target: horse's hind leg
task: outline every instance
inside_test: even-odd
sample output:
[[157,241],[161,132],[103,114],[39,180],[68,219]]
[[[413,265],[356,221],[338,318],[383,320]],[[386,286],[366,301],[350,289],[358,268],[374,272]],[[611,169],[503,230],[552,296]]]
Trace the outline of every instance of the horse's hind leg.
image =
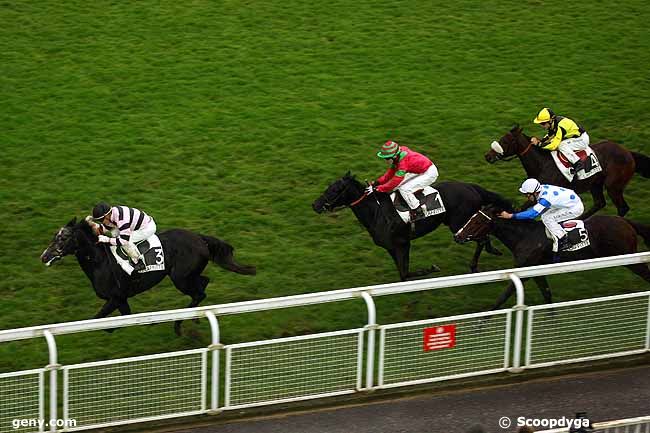
[[615,205],[617,209],[617,214],[621,217],[625,216],[630,209],[629,205],[627,203],[624,198],[623,194],[623,190],[624,186],[622,187],[618,186],[614,187],[615,186],[608,186],[607,192],[612,201]]
[[648,265],[644,264],[634,264],[636,265],[631,265],[625,266],[633,272],[638,275],[646,281],[650,283],[650,269],[648,269]]
[[[206,298],[205,289],[209,282],[209,278],[198,274],[183,277],[172,274],[170,277],[175,286],[183,293],[191,297],[191,301],[186,308],[192,308],[198,306],[201,301]],[[175,322],[174,328],[177,335],[181,335],[181,320]]]

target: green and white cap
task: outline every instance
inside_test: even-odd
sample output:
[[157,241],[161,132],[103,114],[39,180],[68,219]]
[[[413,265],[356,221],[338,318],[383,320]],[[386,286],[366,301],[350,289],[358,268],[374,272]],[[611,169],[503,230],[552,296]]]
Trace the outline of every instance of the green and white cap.
[[381,150],[377,154],[378,158],[386,159],[394,157],[399,151],[399,145],[395,142],[390,140],[382,145]]

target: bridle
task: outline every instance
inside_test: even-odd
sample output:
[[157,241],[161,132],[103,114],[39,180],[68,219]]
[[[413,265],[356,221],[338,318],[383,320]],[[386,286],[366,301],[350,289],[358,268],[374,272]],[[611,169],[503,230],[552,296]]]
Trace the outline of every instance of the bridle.
[[[496,157],[498,161],[509,161],[515,158],[525,156],[531,149],[533,145],[531,140],[529,142],[528,146],[525,147],[523,151],[519,152],[519,151],[514,154],[507,157],[503,157],[499,153],[495,151]],[[499,144],[500,146],[500,143],[496,143]]]
[[[334,210],[335,206],[333,203],[335,203],[346,193],[350,186],[349,182],[336,196],[333,200],[329,201],[326,196],[323,207],[330,212]],[[365,191],[359,198],[347,205],[342,206],[344,207],[347,206],[352,207],[356,206],[368,196],[368,195]]]
[[[486,219],[492,224],[493,218],[486,214],[483,210],[480,210],[474,214],[464,225],[464,226],[457,231],[455,235],[456,236],[461,233],[476,216],[480,214],[480,215]],[[469,235],[471,236],[468,236],[467,241],[468,241],[472,240],[473,236]]]

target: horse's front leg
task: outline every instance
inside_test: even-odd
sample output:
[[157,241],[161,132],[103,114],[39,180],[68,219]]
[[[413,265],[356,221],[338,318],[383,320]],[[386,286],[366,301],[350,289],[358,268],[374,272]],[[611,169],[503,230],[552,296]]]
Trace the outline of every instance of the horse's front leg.
[[545,276],[541,276],[533,278],[538,287],[544,299],[545,303],[549,304],[552,303],[552,293],[549,285],[547,280]]
[[493,246],[491,242],[491,238],[488,236],[485,241],[485,248],[487,252],[493,255],[498,256],[502,256],[503,254],[502,252]]
[[118,303],[117,307],[121,314],[122,315],[130,315],[131,313],[131,309],[129,304],[127,300],[126,299]]
[[401,281],[404,281],[410,278],[420,277],[428,275],[435,272],[439,272],[440,268],[434,264],[430,268],[413,271],[409,271],[410,259],[410,243],[404,245],[400,245],[389,251],[395,262],[399,272]]
[[593,200],[593,204],[591,208],[580,216],[579,219],[584,220],[592,216],[598,211],[606,206],[606,201],[603,190],[604,187],[602,183],[592,184],[590,190]]
[[108,316],[109,315],[118,308],[118,304],[120,304],[113,298],[109,298],[102,308],[99,311],[94,317],[94,319],[103,318]]
[[485,245],[485,241],[476,241],[476,246],[474,254],[470,263],[470,273],[474,273],[478,272],[478,264],[479,258],[483,250]]

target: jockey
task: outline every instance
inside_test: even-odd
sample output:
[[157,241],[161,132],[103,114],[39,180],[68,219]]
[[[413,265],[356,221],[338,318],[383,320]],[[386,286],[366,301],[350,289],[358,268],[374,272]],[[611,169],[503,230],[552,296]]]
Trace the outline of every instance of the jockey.
[[543,108],[533,121],[547,130],[546,134],[541,140],[536,137],[531,137],[531,144],[540,146],[544,149],[552,151],[557,149],[562,153],[573,166],[572,173],[574,175],[580,170],[585,168],[583,163],[575,152],[581,150],[585,151],[589,144],[589,136],[583,128],[571,119],[556,115],[550,108]]
[[530,201],[537,202],[534,206],[524,211],[513,214],[503,211],[499,216],[506,219],[515,219],[519,220],[528,219],[533,219],[540,215],[542,221],[548,230],[558,241],[558,250],[561,251],[572,247],[565,232],[560,223],[570,219],[578,218],[583,213],[584,209],[583,204],[579,196],[573,190],[552,185],[542,185],[537,179],[529,178],[523,182],[519,191],[527,196]]
[[415,197],[414,192],[434,183],[438,177],[438,170],[431,160],[425,156],[395,142],[389,139],[381,148],[376,156],[389,162],[390,166],[386,172],[369,186],[366,191],[369,195],[375,190],[386,194],[398,189],[410,209],[411,221],[422,215],[419,200]]
[[[105,202],[100,202],[94,207],[92,216],[87,216],[86,220],[94,231],[98,236],[98,242],[107,243],[114,246],[122,246],[134,263],[134,269],[137,271],[143,270],[145,267],[135,243],[146,239],[153,235],[156,231],[156,225],[153,219],[145,213],[135,208],[131,208],[124,206],[118,206],[112,207]],[[118,237],[110,237],[103,235],[105,230],[117,229]]]

